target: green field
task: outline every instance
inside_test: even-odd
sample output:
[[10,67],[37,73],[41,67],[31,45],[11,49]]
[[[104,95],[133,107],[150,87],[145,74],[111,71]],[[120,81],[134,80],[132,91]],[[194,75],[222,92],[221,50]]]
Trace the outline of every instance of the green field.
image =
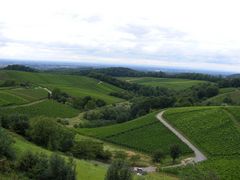
[[47,98],[47,93],[45,90],[41,89],[26,89],[22,88],[10,89],[4,88],[6,89],[0,89],[0,106],[18,105],[23,104],[29,103],[35,101],[42,99]]
[[148,153],[151,153],[158,149],[161,149],[167,154],[171,145],[175,144],[179,144],[184,154],[188,154],[191,153],[191,150],[157,120],[155,116],[157,112],[154,112],[147,115],[131,121],[119,124],[104,127],[94,128],[88,128],[78,129],[78,132],[82,134],[99,138],[117,144],[127,147],[132,148],[136,150],[141,151]]
[[[208,99],[203,102],[204,105],[221,105],[225,104],[240,105],[240,91],[237,89],[227,89],[230,90],[226,92],[213,97]],[[225,102],[223,101],[227,98],[230,99],[230,102]]]
[[237,177],[240,177],[239,169],[240,169],[238,161],[240,158],[240,145],[239,141],[240,137],[240,130],[239,117],[240,107],[195,107],[190,108],[184,108],[170,109],[165,112],[164,117],[174,126],[185,135],[205,153],[209,159],[204,162],[199,164],[199,167],[205,171],[210,170],[214,172],[219,175],[221,179],[237,179]]
[[191,87],[200,83],[203,83],[207,81],[193,80],[184,79],[172,78],[163,78],[145,77],[124,77],[119,79],[125,80],[129,82],[137,83],[140,84],[148,86],[157,87],[157,86],[172,89],[177,91],[186,89]]
[[50,88],[48,89],[59,88],[73,96],[77,97],[90,96],[97,98],[103,99],[104,100],[108,103],[114,103],[122,101],[123,100],[112,96],[107,95],[111,92],[120,91],[121,91],[121,89],[117,87],[104,82],[100,82],[97,80],[88,77],[82,76],[65,75],[57,74],[38,73],[34,73],[14,71],[5,71],[1,70],[0,73],[0,79],[4,80],[9,79],[15,80],[18,82],[30,82],[34,84],[36,86],[40,86]]
[[40,116],[44,116],[56,118],[58,117],[63,118],[67,118],[77,116],[79,113],[79,111],[67,105],[62,104],[52,100],[45,100],[41,102],[40,102],[30,105],[21,106],[12,108],[4,108],[0,109],[0,113],[5,114],[12,114],[17,113],[26,115],[30,117]]

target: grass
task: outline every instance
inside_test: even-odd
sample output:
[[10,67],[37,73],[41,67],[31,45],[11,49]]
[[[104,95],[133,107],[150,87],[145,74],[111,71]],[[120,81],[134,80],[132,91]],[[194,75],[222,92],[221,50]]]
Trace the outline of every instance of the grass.
[[193,107],[191,108],[180,108],[170,109],[166,111],[164,115],[167,120],[187,137],[203,151],[208,156],[208,160],[204,162],[199,164],[197,167],[206,172],[209,171],[214,172],[222,179],[238,179],[240,176],[239,169],[240,149],[240,145],[239,141],[240,137],[240,130],[239,117],[240,107]]
[[148,86],[150,86],[157,87],[155,86],[163,87],[175,90],[177,91],[186,89],[191,87],[200,83],[203,83],[207,81],[193,80],[184,79],[172,78],[163,78],[145,77],[122,77],[124,78],[120,78],[129,82],[132,82]]
[[[100,163],[92,162],[76,159],[75,158],[76,166],[77,178],[78,180],[82,179],[86,179],[103,180],[106,172],[107,170],[107,166],[104,164]],[[52,153],[51,151],[47,150],[29,142],[17,135],[13,134],[12,135],[14,138],[15,144],[14,142],[14,147],[16,151],[17,156],[19,157],[25,152],[31,150],[31,152],[37,153],[42,152],[48,154],[46,155],[51,155]],[[66,156],[62,156],[65,157],[67,160],[67,157]]]
[[158,149],[163,149],[164,153],[168,154],[169,148],[172,144],[179,144],[185,154],[191,153],[191,150],[184,144],[173,134],[159,122],[157,121],[155,116],[157,112],[153,112],[145,116],[138,118],[134,120],[119,124],[104,127],[94,128],[88,128],[78,129],[78,132],[82,134],[99,138],[117,144],[137,150],[142,151],[147,153],[151,153]]
[[203,102],[204,105],[208,104],[213,105],[219,105],[226,104],[228,103],[224,103],[224,99],[227,98],[231,100],[230,104],[235,105],[240,105],[240,91],[237,89],[227,89],[229,90],[224,93],[220,94],[211,98],[210,98]]
[[5,108],[0,110],[1,113],[4,114],[13,114],[15,113],[24,114],[31,118],[32,117],[40,116],[44,116],[56,118],[58,117],[63,118],[67,118],[77,116],[79,113],[79,111],[67,105],[62,104],[52,100],[46,100],[35,104],[23,106],[21,106],[13,108]]
[[109,95],[110,92],[121,91],[123,91],[121,89],[115,86],[111,85],[107,83],[99,83],[99,81],[88,77],[83,76],[65,75],[58,74],[38,73],[23,72],[15,71],[7,71],[1,70],[0,73],[0,79],[4,80],[8,79],[12,79],[17,81],[18,82],[30,82],[37,86],[47,87],[47,88],[51,89],[55,88],[59,88],[71,95],[76,97],[91,96],[95,98],[99,98],[104,100],[108,103],[114,103],[118,102],[123,101],[122,99],[114,97]]
[[22,88],[10,89],[4,88],[6,89],[0,89],[0,106],[18,105],[27,103],[39,100],[39,99],[43,99],[47,97],[47,92],[41,89],[28,89]]

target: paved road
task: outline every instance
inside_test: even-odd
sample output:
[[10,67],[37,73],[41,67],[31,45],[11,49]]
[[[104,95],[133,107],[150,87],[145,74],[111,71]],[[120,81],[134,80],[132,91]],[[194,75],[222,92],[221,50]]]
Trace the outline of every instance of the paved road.
[[191,149],[192,149],[195,154],[194,161],[195,163],[203,161],[208,159],[207,158],[207,157],[196,147],[180,133],[164,119],[162,115],[163,115],[164,111],[161,112],[156,116],[159,121],[171,131],[183,142]]

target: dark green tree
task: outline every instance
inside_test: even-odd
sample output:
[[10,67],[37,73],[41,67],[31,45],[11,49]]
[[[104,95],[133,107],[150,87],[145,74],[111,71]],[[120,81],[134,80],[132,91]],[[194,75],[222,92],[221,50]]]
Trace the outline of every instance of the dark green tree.
[[174,163],[176,159],[180,157],[181,153],[181,149],[180,149],[179,145],[172,145],[170,148],[170,156],[172,157],[173,161]]
[[105,180],[132,180],[132,172],[129,165],[124,161],[119,159],[114,161],[113,161],[109,168],[105,177]]

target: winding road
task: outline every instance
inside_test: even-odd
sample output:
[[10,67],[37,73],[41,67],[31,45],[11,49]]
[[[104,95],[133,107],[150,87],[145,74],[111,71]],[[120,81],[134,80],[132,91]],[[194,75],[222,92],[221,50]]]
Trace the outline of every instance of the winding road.
[[194,159],[193,159],[195,163],[196,163],[207,160],[207,157],[195,146],[187,139],[180,133],[171,125],[163,118],[163,115],[165,111],[163,111],[159,113],[158,112],[157,116],[156,116],[159,121],[172,132],[193,151],[195,155]]

